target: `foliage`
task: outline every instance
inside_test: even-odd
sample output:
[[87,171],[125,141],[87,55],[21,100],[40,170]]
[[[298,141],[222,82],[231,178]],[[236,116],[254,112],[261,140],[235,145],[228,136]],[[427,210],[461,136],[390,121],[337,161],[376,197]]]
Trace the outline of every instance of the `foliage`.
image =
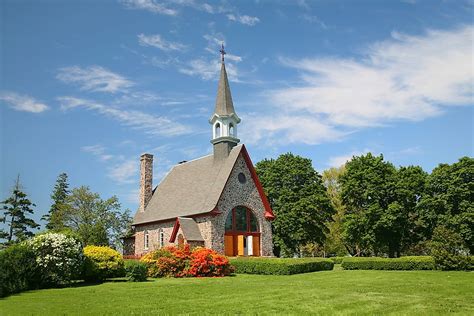
[[48,213],[42,217],[42,221],[43,220],[47,221],[46,228],[53,231],[60,231],[65,229],[65,224],[64,215],[66,204],[66,200],[70,192],[68,189],[69,185],[67,181],[68,177],[66,173],[61,173],[58,177],[52,194],[51,195],[51,199],[54,201]]
[[464,245],[464,241],[461,235],[443,226],[438,226],[434,231],[433,237],[430,246],[431,254],[435,261],[437,268],[441,270],[474,270],[474,262],[472,257],[468,255],[469,251]]
[[441,164],[433,170],[427,181],[427,190],[428,194],[421,199],[419,207],[420,216],[423,222],[423,233],[429,240],[437,226],[442,225],[460,234],[465,244],[469,249],[471,253],[474,253],[474,158],[464,157],[457,162],[451,165],[445,164]]
[[311,160],[287,153],[274,160],[263,160],[256,164],[256,170],[276,217],[272,223],[273,231],[273,239],[276,255],[291,256],[298,252],[299,247],[311,243],[323,244],[328,230],[326,223],[330,221],[334,211],[320,176],[313,168]]
[[148,277],[197,277],[220,276],[230,275],[233,271],[226,256],[217,253],[213,250],[199,247],[191,251],[188,243],[182,247],[167,246],[144,255],[140,260],[148,265]]
[[432,270],[435,268],[434,259],[429,256],[406,256],[408,257],[392,258],[368,257],[348,257],[343,259],[342,264],[342,268],[349,270]]
[[11,246],[4,250],[0,251],[0,297],[39,287],[41,281],[41,277],[38,265],[37,266],[35,254],[25,243],[19,243]]
[[125,275],[128,280],[134,282],[143,282],[147,280],[147,264],[143,262],[135,260],[125,260]]
[[28,214],[32,214],[34,211],[31,207],[37,206],[28,199],[26,194],[22,191],[19,178],[18,176],[10,197],[0,203],[3,204],[3,216],[0,217],[0,222],[7,223],[8,231],[6,232],[2,229],[0,229],[0,239],[5,239],[7,240],[6,244],[10,244],[13,240],[22,241],[34,235],[28,228],[39,228],[40,225],[35,222],[34,220],[27,217]]
[[39,235],[28,241],[28,243],[36,257],[36,261],[41,272],[42,285],[47,286],[53,286],[68,283],[79,277],[80,272],[83,262],[82,246],[79,241],[72,237],[57,233],[45,233],[47,234]]
[[276,275],[288,275],[311,272],[329,270],[333,269],[334,264],[330,259],[316,258],[232,258],[230,261],[235,268],[235,273],[253,274]]
[[64,211],[64,216],[65,224],[78,234],[84,244],[89,245],[107,246],[111,244],[117,246],[121,246],[120,238],[128,228],[131,221],[130,211],[126,210],[123,214],[120,210],[121,206],[116,196],[114,196],[106,200],[102,200],[98,193],[93,193],[86,185],[78,188],[74,188],[68,196],[66,200],[66,205]]
[[332,261],[333,261],[334,264],[341,264],[342,262],[346,257],[342,257],[338,256],[339,257],[334,257],[328,258]]
[[217,277],[226,276],[232,274],[234,270],[232,266],[231,266],[227,257],[219,254],[213,250],[205,248],[200,247],[193,249],[193,250],[190,256],[190,260],[184,272],[184,275],[190,277]]
[[340,178],[345,172],[345,167],[344,165],[338,168],[331,168],[323,172],[322,179],[325,186],[332,205],[336,212],[335,213],[332,218],[334,220],[327,224],[329,230],[326,234],[326,239],[324,243],[324,255],[328,254],[342,256],[348,254],[347,250],[344,244],[342,237],[343,228],[342,224],[345,213],[345,207],[342,202],[341,191]]
[[100,282],[108,278],[117,277],[123,275],[124,269],[124,262],[121,256],[117,251],[106,246],[93,246],[89,245],[89,246],[84,247],[84,254],[85,258],[84,263],[84,277],[86,281]]

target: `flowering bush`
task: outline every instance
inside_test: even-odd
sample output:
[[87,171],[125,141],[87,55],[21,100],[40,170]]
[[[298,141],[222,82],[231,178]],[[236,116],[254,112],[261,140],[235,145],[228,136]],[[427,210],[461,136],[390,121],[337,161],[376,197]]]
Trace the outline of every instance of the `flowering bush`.
[[140,260],[148,265],[148,277],[194,277],[217,276],[225,276],[232,273],[233,269],[226,256],[221,255],[210,249],[202,248],[195,248],[192,252],[188,244],[179,248],[171,246],[165,247],[145,255]]
[[84,278],[89,281],[102,281],[108,278],[120,276],[124,274],[124,262],[120,254],[115,250],[106,246],[86,246],[84,249],[85,262],[84,260]]
[[190,261],[188,266],[184,273],[187,277],[201,277],[222,276],[226,276],[232,274],[234,270],[232,266],[231,266],[227,257],[217,253],[213,250],[205,248],[195,248],[190,257]]
[[83,261],[82,246],[79,241],[72,237],[57,233],[47,233],[35,237],[28,242],[29,247],[31,248],[35,256],[35,259],[41,273],[41,281],[43,285],[50,286],[67,283],[79,277]]

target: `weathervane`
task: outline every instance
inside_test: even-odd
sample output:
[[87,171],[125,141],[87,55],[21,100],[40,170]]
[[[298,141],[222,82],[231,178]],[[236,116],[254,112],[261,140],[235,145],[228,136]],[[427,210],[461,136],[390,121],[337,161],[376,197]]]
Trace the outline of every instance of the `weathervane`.
[[221,55],[221,60],[223,64],[224,62],[224,56],[226,53],[224,49],[224,43],[222,42],[220,51]]

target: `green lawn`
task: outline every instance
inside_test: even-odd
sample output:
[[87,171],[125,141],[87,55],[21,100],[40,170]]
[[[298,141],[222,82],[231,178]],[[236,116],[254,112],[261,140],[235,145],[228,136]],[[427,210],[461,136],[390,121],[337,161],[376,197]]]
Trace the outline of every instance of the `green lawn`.
[[22,315],[39,314],[44,315],[67,314],[183,314],[273,314],[277,313],[292,314],[400,314],[427,315],[453,313],[474,315],[474,274],[470,272],[408,271],[347,271],[336,269],[336,270],[288,276],[238,275],[234,277],[194,279],[159,279],[142,283],[110,282],[99,285],[32,291],[0,299],[0,315]]

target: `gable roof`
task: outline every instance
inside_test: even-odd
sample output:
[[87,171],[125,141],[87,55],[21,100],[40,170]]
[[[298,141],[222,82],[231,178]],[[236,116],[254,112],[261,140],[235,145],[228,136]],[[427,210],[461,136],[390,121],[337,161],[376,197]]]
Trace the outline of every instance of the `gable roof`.
[[204,241],[201,234],[198,226],[194,219],[182,217],[177,217],[172,233],[170,237],[170,242],[175,242],[176,237],[180,227],[182,231],[184,236],[187,241]]
[[195,160],[180,164],[174,166],[163,180],[155,189],[151,199],[143,211],[138,211],[135,215],[133,224],[136,225],[152,222],[169,220],[181,217],[188,217],[201,214],[209,213],[216,210],[217,204],[223,191],[229,177],[240,154],[242,153],[263,202],[266,211],[265,216],[271,221],[274,216],[257,176],[244,145],[238,145],[233,148],[226,159],[214,159],[213,155],[206,156]]

